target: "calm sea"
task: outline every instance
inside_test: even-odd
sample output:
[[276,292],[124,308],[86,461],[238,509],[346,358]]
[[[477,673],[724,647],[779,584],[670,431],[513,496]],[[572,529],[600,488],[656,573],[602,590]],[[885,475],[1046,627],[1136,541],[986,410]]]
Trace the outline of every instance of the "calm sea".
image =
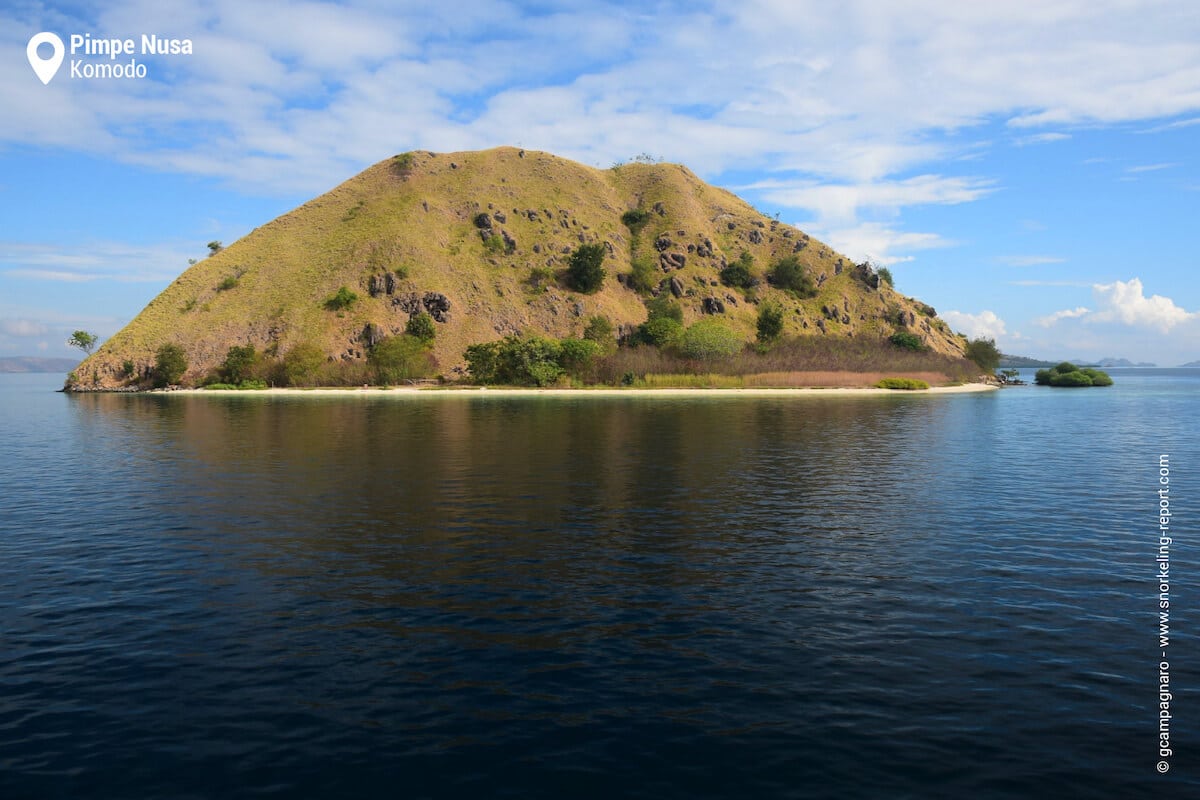
[[[198,798],[255,796],[449,798],[1200,797],[1200,602],[1195,520],[1200,510],[1200,370],[1115,370],[1111,389],[1018,388],[975,396],[506,398],[479,393],[400,398],[365,392],[337,398],[56,395],[60,375],[0,375],[0,797]],[[1170,481],[1169,644],[1159,642],[1158,514],[1161,467]],[[1171,757],[1159,757],[1160,662],[1168,662]]]

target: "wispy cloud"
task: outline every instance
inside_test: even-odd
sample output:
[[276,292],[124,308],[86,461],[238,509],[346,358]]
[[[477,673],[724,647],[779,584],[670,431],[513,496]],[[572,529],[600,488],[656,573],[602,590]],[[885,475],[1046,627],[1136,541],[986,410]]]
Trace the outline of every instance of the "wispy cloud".
[[1064,141],[1072,139],[1071,135],[1059,132],[1048,132],[1017,138],[1013,143],[1021,147]]
[[101,280],[125,282],[159,282],[172,279],[186,268],[189,251],[194,253],[194,246],[186,249],[184,245],[164,244],[139,245],[115,242],[92,242],[83,244],[59,245],[8,241],[0,243],[0,274],[13,278],[54,282],[82,283]]
[[1196,117],[1177,121],[1137,131],[1140,134],[1151,134],[1165,132],[1200,125],[1200,117]]
[[1127,168],[1125,172],[1131,174],[1136,174],[1152,172],[1170,169],[1180,166],[1178,163],[1157,163],[1159,164],[1140,165]]
[[1008,266],[1019,267],[1026,267],[1042,265],[1063,263],[1067,260],[1061,257],[1041,255],[1032,255],[1014,256],[1002,256],[995,259],[1000,263]]
[[1050,327],[1061,320],[1078,318],[1086,315],[1091,312],[1088,308],[1080,306],[1074,309],[1062,310],[1033,320],[1034,324],[1043,327]]
[[[98,12],[47,12],[35,3],[0,13],[0,46],[19,53],[27,31],[50,28],[117,31],[170,30],[194,39],[195,55],[154,67],[153,79],[100,86],[91,81],[59,82],[48,92],[31,80],[0,83],[0,141],[62,147],[171,170],[221,178],[256,191],[315,192],[390,154],[413,148],[444,150],[519,143],[603,165],[647,150],[690,165],[709,177],[745,167],[779,172],[794,189],[781,197],[790,202],[849,208],[927,202],[908,177],[935,161],[973,154],[956,132],[1005,118],[1027,144],[1060,141],[1068,134],[1038,127],[1147,121],[1197,112],[1200,87],[1193,43],[1200,38],[1200,23],[1168,10],[1109,0],[1088,5],[1024,0],[1000,4],[882,3],[851,0],[829,14],[788,0],[660,5],[651,13],[614,3],[554,7],[499,4],[357,3],[208,0],[182,7],[139,0],[118,0]],[[803,180],[834,185],[830,195],[815,196]],[[975,180],[957,203],[982,196]]]
[[938,175],[922,175],[902,180],[855,184],[822,184],[814,182],[789,182],[772,180],[741,188],[759,190],[768,201],[795,208],[803,208],[815,212],[820,220],[847,221],[856,219],[859,212],[864,209],[893,212],[904,207],[936,204],[949,205],[970,202],[994,191],[994,182],[985,179],[966,177],[946,177]]

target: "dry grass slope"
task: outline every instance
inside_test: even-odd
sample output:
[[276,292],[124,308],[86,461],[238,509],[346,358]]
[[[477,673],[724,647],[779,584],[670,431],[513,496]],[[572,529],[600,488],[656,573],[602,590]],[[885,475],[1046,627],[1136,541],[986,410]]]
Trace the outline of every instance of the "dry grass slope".
[[[673,277],[687,324],[719,306],[722,320],[752,341],[759,301],[770,300],[785,308],[785,336],[856,337],[880,341],[898,328],[917,333],[932,351],[961,356],[963,343],[939,320],[922,313],[923,305],[882,284],[875,290],[853,276],[850,260],[795,229],[764,216],[730,193],[706,184],[684,167],[672,164],[628,164],[601,171],[545,153],[505,147],[486,151],[441,154],[419,151],[376,164],[332,190],[257,229],[220,252],[190,267],[76,371],[80,387],[122,385],[124,362],[132,362],[138,375],[149,369],[159,345],[176,342],[186,350],[190,366],[184,382],[197,379],[220,362],[230,346],[249,344],[281,356],[301,341],[315,344],[334,361],[362,362],[367,350],[362,334],[368,323],[384,333],[400,334],[414,309],[426,308],[428,297],[442,296],[450,307],[437,326],[434,354],[444,375],[454,375],[467,345],[529,330],[556,336],[579,335],[589,316],[603,313],[617,325],[635,326],[647,318],[641,297],[615,279],[630,270],[633,250],[653,258],[665,292]],[[719,269],[745,251],[753,255],[760,278],[777,258],[794,253],[819,285],[817,296],[802,300],[764,284],[749,295],[718,283]],[[567,290],[562,279],[571,251],[582,243],[605,243],[607,277],[599,293],[584,295]],[[324,302],[345,285],[360,298],[348,308],[329,311]],[[630,208],[646,210],[649,219],[636,238],[620,219]],[[551,271],[553,278],[537,287],[535,270]],[[489,227],[481,233],[481,213]]]

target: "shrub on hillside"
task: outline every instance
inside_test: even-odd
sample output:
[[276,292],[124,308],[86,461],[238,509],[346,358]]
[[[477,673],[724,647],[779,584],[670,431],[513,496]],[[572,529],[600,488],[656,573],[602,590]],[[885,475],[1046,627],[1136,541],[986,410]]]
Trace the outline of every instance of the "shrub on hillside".
[[750,288],[758,283],[752,272],[754,258],[748,251],[743,251],[737,260],[724,267],[719,274],[720,280],[727,286],[745,289]]
[[681,336],[679,347],[681,352],[685,357],[707,361],[732,356],[743,348],[744,343],[736,333],[723,324],[715,320],[701,320],[688,327]]
[[420,312],[410,318],[406,325],[405,333],[417,339],[427,345],[431,345],[435,339],[436,333],[434,321],[431,315],[426,312]]
[[622,223],[635,235],[643,228],[650,218],[649,212],[641,209],[630,209],[623,213],[621,219]]
[[792,292],[801,299],[815,296],[817,292],[814,282],[798,259],[795,255],[788,255],[776,262],[770,273],[771,281],[776,287]]
[[605,315],[594,315],[588,321],[583,332],[583,338],[597,343],[604,354],[610,353],[616,346],[615,330],[613,324]]
[[776,341],[782,335],[784,328],[784,313],[782,307],[774,303],[767,303],[759,307],[756,325],[757,331],[757,340],[764,345]]
[[426,377],[434,373],[436,364],[424,342],[413,336],[404,335],[386,337],[373,346],[368,355],[368,362],[374,370],[377,382],[384,385],[393,385],[405,380]]
[[606,273],[602,265],[607,250],[603,243],[581,244],[570,257],[567,273],[567,284],[569,288],[582,293],[594,293],[600,288]]
[[926,349],[919,336],[910,332],[905,331],[898,332],[889,337],[889,342],[893,345],[899,348],[915,351],[922,351]]
[[988,372],[992,372],[998,367],[1001,355],[993,339],[983,337],[967,342],[965,354],[967,358],[975,363],[982,369]]
[[331,296],[325,301],[324,305],[326,309],[336,311],[346,309],[353,305],[358,299],[358,295],[354,292],[345,286],[341,286],[335,294]]
[[164,344],[157,351],[155,364],[151,372],[153,384],[157,389],[177,384],[187,369],[188,365],[183,348],[175,344]]
[[314,344],[307,342],[301,342],[289,350],[283,358],[281,371],[283,382],[290,386],[300,386],[315,385],[321,369],[327,360],[325,354]]

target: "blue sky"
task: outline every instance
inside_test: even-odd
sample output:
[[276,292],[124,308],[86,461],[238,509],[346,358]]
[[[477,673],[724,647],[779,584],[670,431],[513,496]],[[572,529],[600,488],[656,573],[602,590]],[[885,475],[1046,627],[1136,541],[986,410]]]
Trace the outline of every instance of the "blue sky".
[[[227,243],[392,154],[413,149],[451,151],[509,144],[545,150],[602,168],[643,153],[681,164],[854,257],[890,266],[900,290],[929,302],[959,331],[996,338],[1003,351],[1047,358],[1123,357],[1169,365],[1200,359],[1200,293],[1194,280],[1200,183],[1200,16],[1186,0],[1018,0],[993,4],[919,0],[769,1],[730,3],[302,2],[227,0],[178,3],[144,0],[83,4],[15,1],[0,14],[0,355],[74,355],[62,342],[76,327],[111,336],[217,238]],[[143,33],[192,41],[191,55],[133,55],[147,70],[142,80],[72,78],[69,61],[108,62],[105,56],[71,56],[45,86],[26,61],[26,44],[40,31],[140,40]]]

